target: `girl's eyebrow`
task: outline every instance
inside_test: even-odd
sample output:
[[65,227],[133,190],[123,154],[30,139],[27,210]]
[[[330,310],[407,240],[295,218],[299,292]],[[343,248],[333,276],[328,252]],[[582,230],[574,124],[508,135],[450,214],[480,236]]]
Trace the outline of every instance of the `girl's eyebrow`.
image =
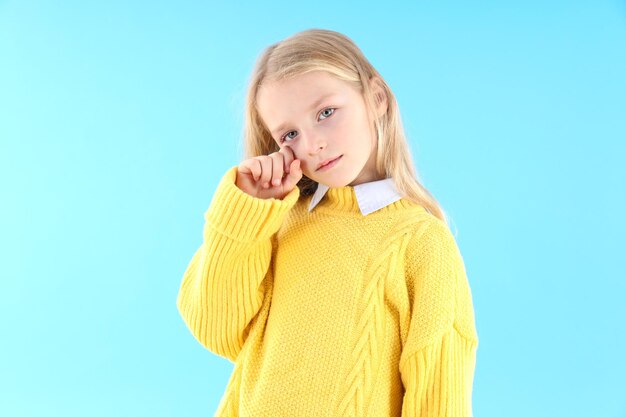
[[[309,110],[312,110],[318,106],[325,100],[335,95],[335,93],[329,93],[322,96],[313,103],[312,104],[309,108]],[[275,129],[270,132],[275,135],[279,133],[279,131],[281,131],[289,124],[287,123],[283,123]]]

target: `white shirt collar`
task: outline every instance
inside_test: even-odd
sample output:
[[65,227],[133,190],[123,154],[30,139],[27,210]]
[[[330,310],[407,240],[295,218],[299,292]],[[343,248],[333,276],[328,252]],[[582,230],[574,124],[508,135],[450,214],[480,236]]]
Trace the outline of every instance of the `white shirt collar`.
[[[390,204],[402,198],[402,196],[398,191],[392,178],[385,178],[387,179],[378,180],[360,184],[354,186],[354,189],[360,211],[365,216]],[[310,203],[308,211],[311,212],[316,205],[320,202],[330,187],[319,183]]]

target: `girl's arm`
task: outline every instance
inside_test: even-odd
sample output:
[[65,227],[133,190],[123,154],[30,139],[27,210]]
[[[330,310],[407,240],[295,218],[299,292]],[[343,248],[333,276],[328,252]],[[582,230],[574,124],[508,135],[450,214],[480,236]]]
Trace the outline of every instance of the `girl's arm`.
[[403,346],[400,362],[400,371],[405,390],[402,408],[402,417],[472,417],[472,390],[478,339],[476,332],[471,292],[466,275],[464,263],[453,236],[445,224],[437,219],[431,219],[424,232],[412,237],[406,252],[406,268],[407,288],[411,305],[409,330]]
[[266,280],[273,251],[272,241],[287,213],[299,198],[299,190],[297,186],[281,200],[256,198],[244,192],[235,185],[237,170],[236,165],[228,170],[219,183],[211,203],[205,214],[202,245],[196,250],[184,273],[177,298],[177,308],[193,336],[207,349],[234,362],[246,340],[251,322],[260,309],[265,297]]

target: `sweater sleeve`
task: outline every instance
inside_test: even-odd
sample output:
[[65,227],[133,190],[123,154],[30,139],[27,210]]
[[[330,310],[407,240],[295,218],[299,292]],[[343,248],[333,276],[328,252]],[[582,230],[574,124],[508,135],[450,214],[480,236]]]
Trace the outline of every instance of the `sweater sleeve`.
[[223,176],[217,187],[209,207],[204,216],[203,241],[192,257],[183,275],[176,302],[178,310],[187,326],[195,338],[210,351],[234,362],[242,348],[250,329],[250,324],[260,309],[265,298],[266,276],[272,272],[269,268],[273,252],[273,240],[287,213],[298,200],[300,188],[296,187],[282,199],[262,199],[251,196],[236,186],[237,166],[233,166]]
[[402,417],[472,417],[472,390],[478,342],[471,294],[462,257],[454,238],[446,224],[438,219],[431,219],[421,234],[417,234],[410,240],[406,254],[406,275],[410,306],[410,322],[400,361],[401,378],[405,389],[402,407]]

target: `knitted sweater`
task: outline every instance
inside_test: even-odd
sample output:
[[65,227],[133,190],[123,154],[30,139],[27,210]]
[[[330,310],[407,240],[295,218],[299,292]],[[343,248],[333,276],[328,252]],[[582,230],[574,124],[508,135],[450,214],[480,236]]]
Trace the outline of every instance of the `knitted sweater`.
[[222,176],[206,214],[202,241],[183,274],[176,305],[191,334],[208,350],[235,363],[215,417],[332,417],[337,416],[472,417],[472,390],[478,338],[475,325],[472,297],[461,255],[448,226],[419,205],[403,198],[365,216],[360,212],[353,186],[330,188],[311,213],[308,209],[312,196],[301,196],[297,186],[281,200],[251,197],[235,185],[237,167],[233,166]]

